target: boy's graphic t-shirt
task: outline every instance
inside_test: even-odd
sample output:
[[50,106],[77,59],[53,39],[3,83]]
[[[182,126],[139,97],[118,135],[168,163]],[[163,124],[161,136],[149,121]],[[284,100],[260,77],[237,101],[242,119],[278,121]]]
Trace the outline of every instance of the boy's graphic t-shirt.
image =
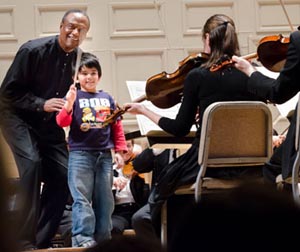
[[98,91],[95,93],[90,93],[79,90],[77,92],[77,97],[73,107],[73,117],[72,122],[70,126],[69,142],[69,146],[70,150],[99,150],[99,151],[113,148],[114,146],[111,136],[111,128],[110,124],[104,123],[106,118],[110,116],[116,108],[115,102],[111,96],[107,93],[103,91]]

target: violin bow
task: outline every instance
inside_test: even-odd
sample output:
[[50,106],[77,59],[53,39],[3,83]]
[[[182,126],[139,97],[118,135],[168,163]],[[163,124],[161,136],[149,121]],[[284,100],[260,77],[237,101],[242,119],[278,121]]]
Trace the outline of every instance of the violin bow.
[[280,3],[287,19],[289,25],[291,29],[292,32],[294,29],[294,28],[290,19],[286,10],[283,0],[280,0]]
[[75,66],[74,83],[78,82],[77,81],[78,73],[81,60],[82,54],[82,50],[79,46],[82,42],[84,40],[85,36],[85,34],[83,32],[79,31],[79,45],[78,44],[77,51],[77,56]]
[[75,67],[74,82],[75,83],[77,82],[77,78],[80,64],[82,53],[82,51],[80,47],[78,47],[77,52],[76,62]]

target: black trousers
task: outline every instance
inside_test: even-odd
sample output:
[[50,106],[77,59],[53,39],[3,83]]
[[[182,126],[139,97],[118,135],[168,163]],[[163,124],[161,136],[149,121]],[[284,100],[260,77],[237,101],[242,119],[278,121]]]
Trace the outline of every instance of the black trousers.
[[112,215],[112,222],[113,226],[112,233],[115,234],[122,234],[124,230],[132,227],[131,224],[131,219],[134,213],[139,209],[137,204],[133,203],[124,203],[126,204],[115,205],[115,207],[114,211]]
[[[67,174],[68,152],[63,130],[57,126],[52,122],[48,122],[38,125],[35,129],[29,125],[20,118],[12,113],[8,115],[2,115],[1,128],[2,133],[13,153],[18,169],[20,180],[20,191],[17,195],[17,201],[20,206],[20,213],[18,217],[17,233],[20,246],[24,248],[34,246],[41,248],[45,248],[49,247],[51,240],[55,234],[59,225],[69,193],[67,182]],[[41,192],[41,183],[44,183]]]

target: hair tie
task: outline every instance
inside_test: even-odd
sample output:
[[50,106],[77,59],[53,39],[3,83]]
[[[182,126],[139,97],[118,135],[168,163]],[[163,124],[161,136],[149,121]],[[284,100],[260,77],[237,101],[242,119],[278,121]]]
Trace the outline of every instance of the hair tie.
[[226,21],[221,24],[225,26],[227,27],[227,26],[229,22],[230,21]]

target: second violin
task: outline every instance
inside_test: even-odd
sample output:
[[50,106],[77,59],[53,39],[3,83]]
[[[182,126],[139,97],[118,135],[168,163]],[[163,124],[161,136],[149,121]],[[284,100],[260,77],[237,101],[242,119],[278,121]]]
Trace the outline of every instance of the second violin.
[[275,72],[279,72],[285,64],[288,47],[288,46],[290,42],[289,38],[285,37],[284,37],[280,34],[278,35],[266,36],[260,40],[259,45],[257,49],[258,59],[262,64],[265,67],[271,71]]

